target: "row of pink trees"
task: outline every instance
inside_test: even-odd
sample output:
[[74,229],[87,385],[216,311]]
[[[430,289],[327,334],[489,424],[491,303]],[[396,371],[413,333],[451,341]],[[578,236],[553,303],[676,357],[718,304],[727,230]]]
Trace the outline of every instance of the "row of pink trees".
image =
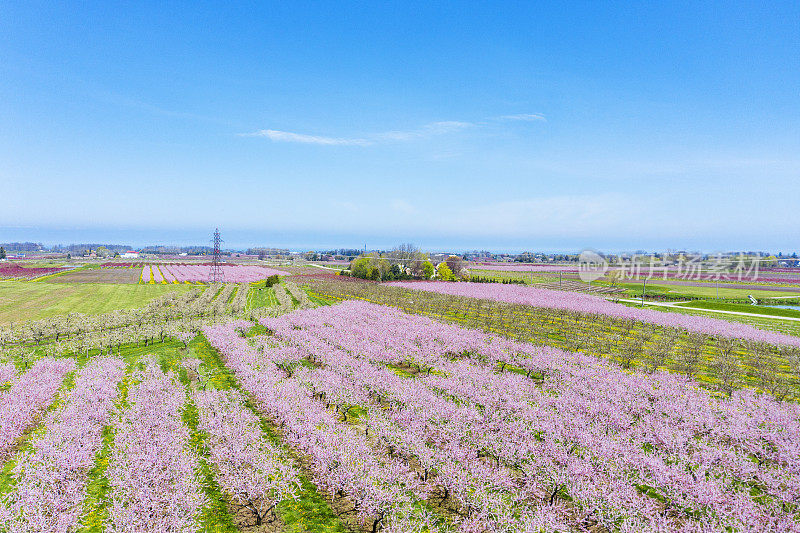
[[[311,281],[312,291],[329,299],[357,299],[383,304],[420,314],[517,339],[603,357],[621,364],[625,368],[642,368],[651,372],[663,368],[697,377],[704,386],[719,389],[727,393],[744,386],[767,391],[778,397],[800,398],[800,349],[795,344],[799,338],[754,328],[741,324],[690,316],[684,317],[702,332],[601,312],[604,308],[581,306],[580,302],[597,303],[594,297],[557,291],[543,291],[548,299],[534,301],[541,306],[410,289],[406,287],[325,280]],[[600,304],[611,306],[609,310],[641,311],[619,306],[600,300]],[[674,316],[669,313],[649,312],[660,318]],[[740,332],[749,333],[752,340],[735,337]],[[447,287],[468,284],[432,284]],[[727,335],[710,334],[725,330]],[[513,290],[517,287],[497,286]],[[425,285],[416,282],[413,287]]]
[[573,311],[585,314],[602,314],[621,319],[628,319],[710,335],[778,344],[783,344],[800,347],[800,338],[763,330],[744,324],[706,317],[663,312],[626,306],[610,302],[603,298],[587,294],[544,289],[515,285],[423,282],[394,282],[389,285],[421,291],[429,291],[443,294],[532,306]]
[[[685,379],[667,373],[629,374],[591,358],[509,341],[364,304],[350,303],[261,321],[281,339],[302,349],[313,368],[282,364],[321,401],[336,407],[345,419],[352,403],[368,411],[367,430],[381,437],[391,450],[426,467],[422,477],[434,471],[437,482],[448,486],[466,508],[466,522],[482,528],[520,530],[520,519],[544,525],[580,515],[583,528],[597,522],[612,528],[622,524],[638,530],[689,529],[798,530],[791,511],[800,488],[800,459],[795,440],[800,431],[800,412],[796,407],[746,393],[736,393],[731,400],[718,400]],[[386,363],[435,370],[418,381],[401,378],[386,369]],[[303,356],[295,351],[272,348],[274,341],[266,340],[263,350],[273,358],[291,361]],[[503,514],[501,502],[541,502],[533,515],[512,508]],[[493,371],[511,364],[529,376]],[[663,513],[664,503],[677,513]],[[503,474],[505,468],[524,475]],[[749,479],[760,488],[755,494]]]
[[426,522],[427,511],[418,503],[426,497],[410,469],[397,459],[376,452],[371,446],[369,437],[357,428],[341,423],[335,414],[324,407],[304,385],[277,365],[270,351],[255,349],[240,334],[239,329],[249,329],[251,323],[243,322],[203,329],[205,336],[223,355],[226,365],[233,370],[241,386],[256,400],[262,411],[279,425],[285,441],[312,459],[311,472],[313,480],[332,500],[341,517],[354,512],[369,530],[376,531],[384,527],[401,527],[408,523],[422,524]]
[[198,430],[204,433],[210,461],[215,467],[216,476],[220,484],[232,498],[233,503],[249,511],[255,517],[255,526],[261,526],[265,520],[274,521],[276,507],[282,500],[295,499],[300,487],[298,474],[283,451],[269,442],[264,436],[258,418],[243,405],[245,399],[236,391],[209,390],[194,392],[193,397],[199,412]]
[[74,359],[54,359],[49,357],[40,359],[26,372],[14,381],[10,389],[0,392],[0,463],[4,463],[8,458],[18,440],[36,421],[37,416],[41,415],[53,400],[56,393],[62,385],[66,376],[77,368]]
[[14,488],[0,507],[0,529],[11,532],[44,531],[76,531],[86,495],[85,487],[90,469],[94,467],[97,455],[103,444],[103,428],[108,423],[113,403],[119,392],[117,387],[125,372],[125,363],[119,358],[97,358],[79,371],[73,387],[59,407],[47,415],[43,423],[43,432],[17,460],[13,470]]
[[172,373],[165,374],[153,360],[132,378],[138,382],[129,389],[125,408],[111,421],[114,431],[114,445],[109,459],[107,477],[111,485],[109,509],[113,531],[137,533],[175,531],[197,531],[199,527],[199,512],[207,502],[198,475],[198,457],[189,450],[189,431],[182,421],[182,413],[187,400],[185,389]]
[[[285,276],[290,274],[287,272],[266,267],[243,265],[223,265],[222,268],[225,281],[234,283],[253,282],[262,280],[274,275]],[[179,282],[184,282],[188,281],[193,282],[208,282],[211,269],[210,265],[177,265],[167,264],[160,267],[166,270],[173,278]]]

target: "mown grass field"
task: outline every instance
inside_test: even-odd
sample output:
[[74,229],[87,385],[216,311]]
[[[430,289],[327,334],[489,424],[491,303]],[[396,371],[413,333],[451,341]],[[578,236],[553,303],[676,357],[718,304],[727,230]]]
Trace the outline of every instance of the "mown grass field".
[[[726,310],[756,313],[766,308],[753,306],[746,304],[729,304],[725,302],[719,302],[699,300],[694,300],[685,304],[669,306],[649,306],[645,303],[645,307],[662,312],[686,314],[690,315],[701,316],[734,322],[744,323],[759,328],[783,333],[800,337],[800,322],[783,320],[783,315],[767,313],[757,313],[762,316],[747,316],[716,312],[716,310]],[[639,303],[622,300],[618,303],[631,307],[640,307]],[[753,308],[752,312],[747,308]]]
[[[703,286],[660,285],[657,281],[648,281],[646,285],[646,296],[655,296],[667,294],[673,297],[684,296],[688,298],[717,298],[717,287],[710,282]],[[749,294],[757,298],[772,298],[782,296],[798,296],[798,292],[730,288],[720,283],[718,295],[720,299],[737,299],[746,300]],[[643,285],[642,281],[619,283],[615,286],[626,289],[631,296],[641,296]],[[609,286],[607,282],[594,282],[594,284]]]
[[261,287],[257,286],[251,286],[247,299],[246,310],[264,307],[269,307],[275,305],[279,305],[273,288],[269,287],[265,287],[262,285]]
[[131,309],[144,306],[152,299],[171,292],[185,292],[196,288],[190,285],[153,285],[84,283],[78,284],[14,281],[0,282],[0,323],[5,323],[40,319],[73,312],[88,314],[99,314],[119,309]]
[[800,318],[800,311],[790,309],[776,308],[721,302],[699,300],[680,304],[676,304],[682,307],[700,309],[716,310],[748,313],[759,314],[767,316],[796,318]]
[[527,284],[533,285],[537,284],[558,282],[559,278],[558,273],[548,272],[521,272],[474,269],[469,269],[470,276],[499,280],[508,280],[523,281]]
[[[663,312],[679,313],[700,316],[704,316],[717,319],[743,323],[759,328],[784,333],[789,335],[800,336],[800,322],[783,320],[778,316],[771,316],[765,314],[761,316],[746,316],[715,312],[715,310],[682,306],[661,306],[656,309]],[[638,307],[638,305],[632,303],[620,302],[621,304]]]
[[[701,282],[703,286],[693,286],[675,285],[663,283],[659,284],[659,280],[648,280],[646,286],[646,296],[663,296],[667,295],[673,298],[717,298],[717,288],[715,282]],[[530,285],[559,283],[559,272],[520,272],[474,269],[469,271],[472,276],[498,280],[509,280],[522,281]],[[769,298],[785,296],[796,296],[800,297],[800,293],[789,291],[734,288],[722,282],[719,287],[719,299],[737,299],[746,300],[749,294],[757,298]],[[619,281],[615,286],[626,290],[630,296],[641,296],[643,285],[643,281]],[[579,276],[574,272],[564,272],[563,280],[577,280]],[[598,286],[612,286],[607,280],[602,279],[591,283]]]

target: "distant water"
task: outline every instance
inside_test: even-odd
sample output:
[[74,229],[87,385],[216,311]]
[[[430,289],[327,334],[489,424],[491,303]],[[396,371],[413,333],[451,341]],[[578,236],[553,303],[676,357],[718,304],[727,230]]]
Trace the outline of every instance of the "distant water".
[[800,305],[767,305],[763,306],[758,306],[760,307],[779,308],[784,309],[799,310],[800,312]]

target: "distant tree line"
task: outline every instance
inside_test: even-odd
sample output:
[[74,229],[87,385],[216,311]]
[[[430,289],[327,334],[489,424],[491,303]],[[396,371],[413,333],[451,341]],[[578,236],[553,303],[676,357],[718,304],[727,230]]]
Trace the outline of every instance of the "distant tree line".
[[0,243],[3,249],[9,252],[35,252],[43,250],[43,246],[41,243],[25,242],[10,242],[8,243]]
[[124,244],[113,244],[91,243],[83,243],[81,244],[59,245],[53,246],[50,251],[58,253],[68,253],[82,255],[88,250],[96,250],[103,248],[113,253],[125,252],[132,249],[130,245]]
[[284,256],[290,255],[290,250],[286,249],[282,249],[269,247],[253,247],[249,248],[245,251],[246,255],[251,255],[258,256],[261,260],[265,257]]
[[546,261],[557,261],[561,262],[568,261],[578,261],[579,256],[575,254],[553,254],[547,255],[536,253],[524,252],[514,257],[514,262],[527,263],[532,263]]
[[435,278],[444,281],[469,280],[465,262],[461,256],[451,255],[435,266],[427,253],[421,251],[412,244],[403,244],[388,252],[374,252],[359,255],[350,264],[349,271],[344,271],[340,274],[378,281],[408,280],[413,279],[426,280]]
[[339,248],[341,249],[325,250],[318,252],[322,255],[338,256],[343,257],[352,258],[357,257],[363,253],[363,250],[355,249],[351,249]]
[[[140,248],[140,252],[145,253],[159,255],[175,255],[185,253],[188,255],[195,255],[210,254],[213,252],[213,248],[208,246],[186,246],[182,247],[174,246],[151,245]],[[229,252],[225,252],[226,256]]]

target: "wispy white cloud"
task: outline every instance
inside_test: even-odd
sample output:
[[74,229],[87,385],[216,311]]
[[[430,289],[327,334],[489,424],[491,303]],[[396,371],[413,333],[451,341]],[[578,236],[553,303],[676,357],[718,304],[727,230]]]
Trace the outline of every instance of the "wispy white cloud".
[[376,135],[377,139],[389,141],[406,141],[457,132],[475,126],[472,123],[459,121],[441,121],[428,124],[416,130],[402,131],[390,131]]
[[544,115],[536,113],[529,113],[527,114],[522,114],[506,115],[498,117],[497,116],[498,120],[511,121],[526,121],[530,122],[537,121],[546,121],[546,117]]
[[[265,129],[239,135],[243,137],[264,137],[276,142],[283,142],[309,144],[337,146],[368,146],[396,142],[406,142],[438,136],[452,134],[472,128],[478,128],[486,124],[482,122],[449,121],[436,121],[412,130],[393,130],[361,137],[338,137],[314,135],[270,129]],[[535,114],[522,114],[518,115],[509,115],[495,118],[494,120],[539,121],[546,121],[543,115]]]
[[389,142],[404,142],[424,138],[452,133],[474,126],[472,123],[457,121],[441,121],[424,125],[416,130],[398,131],[389,131],[362,138],[347,138],[312,135],[270,129],[260,130],[252,133],[240,134],[240,136],[253,137],[265,137],[275,142],[287,142],[322,145],[335,145],[366,146]]
[[268,129],[246,134],[240,134],[240,136],[255,137],[265,137],[276,142],[287,142],[322,145],[342,145],[365,146],[375,143],[364,138],[345,138],[322,136],[311,135]]

